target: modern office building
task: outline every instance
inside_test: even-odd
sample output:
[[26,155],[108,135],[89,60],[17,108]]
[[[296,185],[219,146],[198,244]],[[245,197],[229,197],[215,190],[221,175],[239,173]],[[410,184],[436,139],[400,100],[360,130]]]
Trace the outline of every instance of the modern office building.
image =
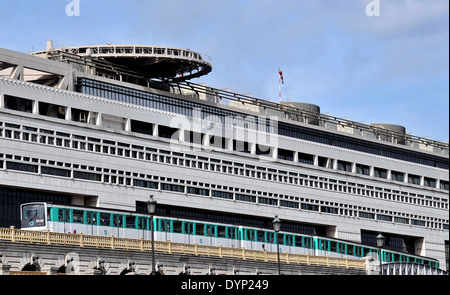
[[0,227],[20,226],[19,204],[39,201],[142,212],[150,194],[158,201],[157,214],[270,229],[275,214],[283,221],[282,231],[324,236],[376,246],[376,237],[380,232],[385,238],[384,248],[438,259],[442,269],[449,269],[449,144],[408,134],[405,127],[383,123],[363,124],[321,113],[320,107],[309,103],[287,102],[277,103],[189,82],[188,80],[212,72],[212,63],[206,56],[190,50],[156,46],[105,45],[101,46],[85,46],[56,49],[48,41],[46,50],[29,54],[0,49]]

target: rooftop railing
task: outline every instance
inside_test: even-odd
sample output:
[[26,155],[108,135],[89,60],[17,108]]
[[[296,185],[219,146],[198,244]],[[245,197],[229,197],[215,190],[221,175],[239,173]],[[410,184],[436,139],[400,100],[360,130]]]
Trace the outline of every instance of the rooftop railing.
[[313,112],[309,110],[254,97],[185,81],[177,81],[175,77],[174,81],[151,79],[143,74],[135,71],[134,69],[97,59],[86,59],[86,50],[90,50],[91,57],[101,53],[113,55],[148,54],[173,56],[186,58],[199,59],[210,65],[207,57],[191,51],[172,48],[145,46],[108,46],[63,48],[63,50],[44,51],[33,53],[38,56],[47,54],[47,58],[64,62],[78,64],[77,69],[83,71],[84,67],[86,73],[97,73],[96,69],[103,73],[108,71],[133,78],[138,84],[147,81],[145,86],[161,84],[161,89],[198,99],[202,97],[207,97],[209,101],[222,105],[254,111],[262,116],[276,116],[290,120],[301,122],[322,127],[331,131],[338,131],[359,136],[410,147],[420,150],[434,153],[445,157],[449,157],[449,143],[415,135],[386,129],[381,126],[372,125],[326,114]]

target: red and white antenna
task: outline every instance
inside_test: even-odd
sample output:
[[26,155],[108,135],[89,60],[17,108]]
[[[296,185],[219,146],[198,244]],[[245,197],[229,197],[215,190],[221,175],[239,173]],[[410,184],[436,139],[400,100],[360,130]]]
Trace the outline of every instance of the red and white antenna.
[[284,81],[283,74],[280,68],[278,69],[279,77],[279,103],[281,103],[282,96],[281,93],[281,84],[284,84]]

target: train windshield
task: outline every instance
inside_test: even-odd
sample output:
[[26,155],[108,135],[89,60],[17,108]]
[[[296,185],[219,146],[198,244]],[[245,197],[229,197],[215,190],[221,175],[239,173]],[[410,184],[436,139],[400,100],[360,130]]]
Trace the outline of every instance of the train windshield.
[[46,222],[45,213],[45,204],[40,203],[42,204],[25,204],[21,206],[21,216],[22,218],[21,223],[21,228],[32,227],[45,226],[45,220]]

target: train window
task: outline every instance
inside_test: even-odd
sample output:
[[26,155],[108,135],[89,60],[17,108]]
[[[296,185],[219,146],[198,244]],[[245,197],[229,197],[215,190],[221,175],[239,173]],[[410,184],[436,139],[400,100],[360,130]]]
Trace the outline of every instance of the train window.
[[123,221],[122,216],[118,215],[114,215],[113,213],[113,226],[118,227],[122,227],[123,225]]
[[235,227],[229,227],[227,228],[228,232],[227,231],[228,238],[233,239],[239,239],[238,236],[238,229]]
[[217,236],[216,235],[215,232],[215,225],[206,225],[206,236],[213,237]]
[[97,214],[96,212],[86,212],[86,218],[87,224],[97,224],[96,220]]
[[191,235],[195,235],[195,223],[189,222],[184,222],[184,233],[187,234]]
[[224,226],[217,226],[217,236],[220,238],[226,238],[226,227]]
[[299,236],[296,236],[295,239],[295,244],[293,244],[297,247],[303,247],[303,237]]
[[245,229],[245,239],[249,241],[255,241],[255,230],[247,229]]
[[138,229],[144,229],[148,230],[148,218],[140,217],[138,217]]
[[346,247],[347,249],[346,245],[347,246],[346,244],[338,243],[339,249],[338,248],[339,253],[344,254],[346,254]]
[[108,213],[100,213],[100,225],[105,226],[109,226],[111,225],[110,220],[110,214]]
[[134,216],[126,216],[126,228],[136,228],[136,217]]
[[320,248],[322,250],[328,251],[330,247],[329,246],[329,241],[325,240],[319,240]]
[[330,251],[334,252],[338,252],[338,246],[337,242],[334,241],[330,241]]
[[292,235],[285,235],[285,245],[288,246],[293,246],[293,244],[294,240]]
[[279,240],[280,245],[283,245],[284,244],[285,236],[284,234],[278,234],[277,237]]
[[158,219],[159,223],[159,231],[167,232],[171,232],[171,222],[170,220],[162,219]]
[[266,232],[267,243],[273,243],[277,242],[275,240],[275,233],[271,232]]
[[84,223],[84,211],[78,210],[73,210],[73,222],[76,223]]
[[398,254],[394,254],[393,252],[392,256],[393,262],[396,262],[401,261],[401,256]]
[[59,221],[62,222],[70,222],[70,216],[69,212],[70,213],[69,209],[59,209],[58,218]]
[[265,233],[264,231],[258,230],[257,233],[257,241],[260,242],[264,243],[266,242]]
[[383,255],[384,253],[383,258],[384,258],[383,261],[388,262],[393,262],[392,256],[393,254],[389,252],[382,252]]
[[176,233],[182,233],[182,221],[173,221],[173,232]]
[[306,238],[305,236],[304,241],[304,246],[305,248],[309,248],[312,249],[313,247],[313,242],[312,238]]
[[45,213],[44,206],[43,204],[29,204],[31,205],[26,205],[22,207],[22,217],[24,220],[37,219],[42,219],[42,221],[45,217]]
[[[354,250],[355,246],[353,245],[347,245],[347,253],[348,255],[352,255],[353,257],[354,253]],[[356,248],[358,248],[357,246]]]
[[48,221],[51,220],[51,208],[47,208],[47,219]]

